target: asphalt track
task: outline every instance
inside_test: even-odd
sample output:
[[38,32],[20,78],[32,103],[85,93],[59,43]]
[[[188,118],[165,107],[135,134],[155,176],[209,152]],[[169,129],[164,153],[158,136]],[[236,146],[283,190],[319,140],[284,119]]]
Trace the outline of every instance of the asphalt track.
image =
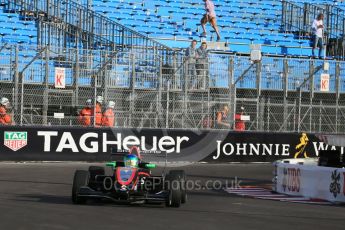
[[[180,208],[167,208],[162,205],[156,205],[134,206],[92,202],[86,205],[73,205],[70,198],[73,175],[75,169],[87,169],[90,164],[82,163],[0,163],[0,230],[15,229],[22,230],[31,229],[35,230],[46,229],[52,230],[59,229],[103,229],[189,229],[193,230],[206,229],[290,229],[344,229],[345,223],[345,206],[335,206],[289,203],[240,197],[228,194],[221,189],[218,189],[220,182],[223,186],[227,181],[230,185],[236,176],[238,185],[266,185],[270,183],[273,167],[269,164],[232,164],[216,165],[196,164],[182,167],[186,172],[189,180],[198,181],[205,184],[214,181],[215,188],[202,188],[189,191],[188,203]],[[154,171],[158,174],[163,169],[159,168]]]

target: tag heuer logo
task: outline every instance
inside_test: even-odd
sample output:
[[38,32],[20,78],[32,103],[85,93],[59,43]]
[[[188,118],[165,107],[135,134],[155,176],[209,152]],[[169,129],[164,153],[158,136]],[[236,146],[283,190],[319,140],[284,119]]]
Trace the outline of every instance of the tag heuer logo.
[[8,132],[4,132],[4,145],[13,150],[14,151],[16,151],[22,148],[27,145],[27,132],[10,132],[6,131]]

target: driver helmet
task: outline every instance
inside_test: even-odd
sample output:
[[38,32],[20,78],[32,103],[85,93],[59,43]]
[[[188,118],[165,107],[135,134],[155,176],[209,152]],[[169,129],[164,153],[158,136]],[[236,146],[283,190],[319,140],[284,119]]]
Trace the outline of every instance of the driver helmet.
[[132,146],[129,150],[129,154],[133,154],[137,155],[140,160],[141,158],[140,149],[136,146]]
[[125,167],[128,167],[137,168],[139,164],[139,158],[134,154],[129,154],[124,157],[124,161]]

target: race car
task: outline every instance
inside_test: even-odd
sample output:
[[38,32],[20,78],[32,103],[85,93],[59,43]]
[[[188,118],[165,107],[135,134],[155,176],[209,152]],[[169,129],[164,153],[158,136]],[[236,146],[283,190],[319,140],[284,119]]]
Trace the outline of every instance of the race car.
[[74,204],[84,204],[89,199],[110,200],[116,202],[139,203],[164,203],[169,207],[178,207],[187,201],[186,184],[186,178],[184,170],[172,170],[167,174],[163,173],[163,176],[152,176],[151,169],[157,165],[141,161],[140,149],[134,146],[127,152],[116,152],[115,155],[123,155],[123,161],[111,161],[106,163],[106,166],[111,168],[111,174],[106,176],[104,167],[96,166],[90,166],[88,170],[76,170],[73,181],[72,194],[72,200]]

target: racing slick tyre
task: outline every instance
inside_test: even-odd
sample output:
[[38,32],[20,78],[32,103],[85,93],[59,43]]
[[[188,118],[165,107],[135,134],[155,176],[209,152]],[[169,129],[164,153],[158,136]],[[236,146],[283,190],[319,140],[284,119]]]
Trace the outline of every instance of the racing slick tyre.
[[179,175],[175,174],[167,174],[165,178],[165,185],[169,192],[166,200],[166,206],[171,207],[180,207],[181,203],[181,186],[180,179]]
[[75,204],[85,204],[87,199],[82,197],[78,197],[78,192],[80,188],[80,187],[89,185],[88,184],[90,175],[88,171],[84,170],[77,170],[74,175],[72,190],[72,202]]
[[181,203],[183,204],[187,202],[186,184],[186,178],[185,171],[183,170],[172,170],[168,173],[171,175],[177,175],[179,178],[181,182]]

